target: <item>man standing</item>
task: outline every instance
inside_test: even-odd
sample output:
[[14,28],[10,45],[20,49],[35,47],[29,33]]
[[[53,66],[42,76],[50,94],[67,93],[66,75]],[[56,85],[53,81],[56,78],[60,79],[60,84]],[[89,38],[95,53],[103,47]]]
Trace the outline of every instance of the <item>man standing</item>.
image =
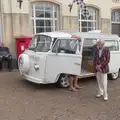
[[[69,90],[74,91],[74,92],[78,90],[76,89],[80,89],[82,87],[79,87],[78,82],[78,77],[79,76],[70,74],[69,77]],[[79,42],[80,40],[78,42],[79,37],[77,40],[75,39],[76,40],[71,40],[69,46],[70,47],[69,50],[70,50],[69,53],[72,54],[76,54],[77,50],[78,49],[80,49],[80,43]],[[77,47],[78,47],[78,48],[77,48]]]
[[102,40],[98,40],[94,50],[95,50],[94,53],[94,68],[96,75],[98,85],[99,89],[98,94],[96,97],[98,97],[98,98],[102,96],[104,96],[104,99],[105,101],[108,100],[107,85],[107,80],[108,82],[107,78],[107,74],[109,71],[108,62],[109,64],[110,58],[110,52],[108,48],[106,47],[104,47],[104,41]]

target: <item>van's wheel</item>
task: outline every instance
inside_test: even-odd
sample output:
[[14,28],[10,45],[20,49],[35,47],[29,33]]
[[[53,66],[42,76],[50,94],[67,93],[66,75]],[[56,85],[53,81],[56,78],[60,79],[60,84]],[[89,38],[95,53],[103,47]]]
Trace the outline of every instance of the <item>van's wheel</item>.
[[119,72],[114,72],[116,73],[112,73],[108,75],[109,79],[112,80],[116,80],[119,76]]
[[57,83],[58,86],[63,88],[67,88],[69,85],[68,80],[68,76],[67,76],[64,74],[60,74],[60,76]]

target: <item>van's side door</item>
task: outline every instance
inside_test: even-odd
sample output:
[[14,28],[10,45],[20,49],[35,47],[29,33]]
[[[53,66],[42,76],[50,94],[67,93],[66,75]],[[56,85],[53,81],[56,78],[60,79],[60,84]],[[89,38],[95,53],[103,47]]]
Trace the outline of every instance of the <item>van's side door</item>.
[[[52,50],[51,51],[47,56],[46,63],[46,76],[45,74],[47,82],[53,83],[56,82],[57,77],[61,74],[59,73],[63,73],[76,75],[80,75],[81,69],[82,54],[81,53],[82,48],[81,45],[81,41],[74,38],[61,38],[57,40],[54,45]],[[74,51],[72,47],[74,47],[74,42],[76,42],[76,52]],[[79,53],[76,53],[77,52]]]

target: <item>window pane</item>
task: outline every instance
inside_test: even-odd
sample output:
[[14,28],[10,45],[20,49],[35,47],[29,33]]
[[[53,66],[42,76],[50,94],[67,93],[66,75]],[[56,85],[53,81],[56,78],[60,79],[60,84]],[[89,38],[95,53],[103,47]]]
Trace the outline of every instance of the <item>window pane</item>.
[[94,20],[94,16],[90,15],[88,16],[88,20]]
[[53,13],[50,11],[45,11],[45,17],[48,18],[53,18]]
[[118,42],[116,41],[109,40],[105,40],[105,46],[109,48],[111,51],[115,51],[119,50]]
[[44,27],[41,27],[37,28],[36,26],[36,33],[44,32]]
[[87,32],[87,28],[82,28],[82,32]]
[[46,30],[46,32],[51,32],[52,31],[51,27],[47,27]]
[[35,9],[38,10],[44,10],[44,4],[42,3],[38,4],[35,4]]
[[50,50],[50,46],[52,41],[52,38],[47,36],[41,35],[35,35],[32,40],[28,48],[28,49],[33,50],[35,50],[37,52],[48,52]]
[[38,52],[48,52],[50,50],[50,46],[52,41],[51,37],[43,36],[39,36],[38,41],[37,39],[37,44],[35,50]]
[[44,26],[45,24],[44,25],[44,20],[36,20],[36,26]]
[[55,20],[55,30],[58,30],[58,22],[59,21]]
[[112,16],[111,14],[112,18],[112,22],[120,23],[120,11],[116,11],[112,12]]
[[43,19],[44,15],[44,11],[35,11],[36,13],[36,17],[42,17]]
[[84,20],[88,19],[85,17],[87,16],[82,15],[81,14],[81,19]]
[[[76,50],[80,50],[80,46],[81,48],[80,43],[80,39],[79,41],[76,39],[61,39],[63,40],[58,40],[56,44],[55,42],[55,45],[52,51],[53,52],[55,52],[57,48],[58,53],[72,54],[75,54],[76,52]],[[59,44],[60,42],[60,46]]]
[[87,27],[87,22],[83,22],[82,20],[82,27]]
[[53,5],[51,4],[45,4],[45,10],[47,10],[50,11],[48,10],[52,11],[53,9]]
[[58,9],[58,6],[56,5],[54,5],[54,9],[57,13]]
[[98,20],[99,16],[99,12],[97,11],[96,10],[95,19],[96,20]]
[[53,26],[53,20],[45,20],[45,26]]
[[61,40],[60,45],[60,49],[59,47],[60,51],[60,52],[68,54],[75,54],[78,47],[78,50],[80,50],[80,39],[79,41],[76,39],[64,39],[66,40]]
[[93,22],[88,22],[88,27],[95,27],[95,23],[94,25]]
[[54,17],[57,18],[57,12],[54,12]]
[[92,28],[88,28],[87,32],[88,31],[90,31],[94,29]]

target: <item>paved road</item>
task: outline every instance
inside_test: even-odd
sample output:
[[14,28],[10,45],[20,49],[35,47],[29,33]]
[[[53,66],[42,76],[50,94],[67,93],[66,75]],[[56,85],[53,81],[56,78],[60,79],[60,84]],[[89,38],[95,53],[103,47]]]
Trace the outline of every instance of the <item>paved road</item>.
[[109,101],[105,102],[104,102],[102,98],[100,99],[95,98],[96,90],[96,83],[94,79],[93,78],[85,80],[81,80],[79,84],[85,87],[78,92],[76,92],[76,93],[68,91],[69,90],[65,89],[56,88],[55,85],[35,85],[21,79],[21,78],[17,72],[12,72],[14,73],[1,73],[0,76],[0,120],[120,120],[120,78],[116,81],[109,81]]

